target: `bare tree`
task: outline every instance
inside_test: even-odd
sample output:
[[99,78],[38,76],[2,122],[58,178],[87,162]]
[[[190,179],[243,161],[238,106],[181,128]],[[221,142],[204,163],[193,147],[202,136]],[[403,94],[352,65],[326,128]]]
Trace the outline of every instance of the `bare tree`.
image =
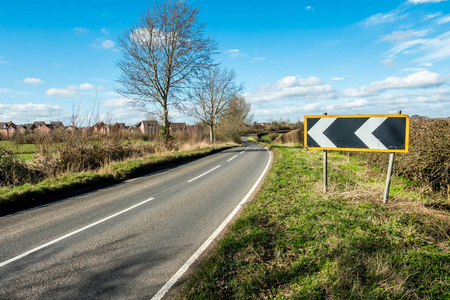
[[247,124],[251,124],[252,117],[250,114],[250,105],[243,96],[234,96],[228,103],[224,110],[224,112],[219,124],[220,133],[229,139],[239,142],[242,135],[245,132]]
[[202,81],[200,81],[197,87],[192,90],[190,95],[192,99],[191,115],[193,116],[210,129],[210,142],[214,144],[215,138],[215,127],[222,115],[227,104],[243,89],[243,85],[236,85],[235,81],[236,76],[234,71],[221,70],[217,65],[207,70]]
[[171,0],[166,0],[157,4],[141,17],[140,21],[129,29],[119,40],[119,47],[124,57],[116,64],[123,71],[118,80],[121,86],[117,88],[118,93],[129,99],[134,106],[148,112],[150,107],[156,107],[162,120],[162,128],[161,135],[166,139],[170,137],[169,107],[180,109],[183,95],[193,80],[204,70],[212,65],[211,56],[216,53],[217,43],[212,39],[204,36],[204,30],[205,24],[198,21],[198,10],[189,6],[185,1]]

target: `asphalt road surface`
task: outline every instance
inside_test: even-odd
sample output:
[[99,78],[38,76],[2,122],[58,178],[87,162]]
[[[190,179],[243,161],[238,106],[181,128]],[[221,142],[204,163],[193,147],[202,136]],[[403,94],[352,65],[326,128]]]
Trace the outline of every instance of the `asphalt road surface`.
[[259,146],[252,144],[243,147],[233,148],[198,160],[156,173],[126,181],[114,186],[67,199],[53,204],[0,218],[0,299],[153,299],[159,299],[166,293],[190,265],[202,252],[249,197],[268,168],[270,160],[270,152]]

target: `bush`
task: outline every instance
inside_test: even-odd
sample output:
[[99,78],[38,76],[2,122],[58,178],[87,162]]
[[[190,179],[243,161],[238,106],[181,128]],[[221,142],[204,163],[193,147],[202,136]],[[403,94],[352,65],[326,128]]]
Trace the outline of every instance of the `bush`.
[[410,149],[409,153],[400,155],[398,161],[398,166],[399,172],[416,181],[423,185],[431,187],[433,191],[450,191],[450,119],[421,119],[419,120],[411,120],[410,137]]
[[[427,187],[434,192],[447,192],[450,196],[450,119],[413,119],[410,123],[410,131],[409,152],[398,154],[395,159],[394,170],[398,174],[403,175],[415,181],[423,187]],[[369,166],[372,167],[377,166],[385,170],[388,165],[388,155],[384,153],[357,152],[352,155],[365,157]]]
[[276,133],[270,133],[267,138],[269,141],[270,142],[271,142],[277,138],[278,136],[278,134]]
[[297,143],[301,145],[305,144],[304,143],[304,133],[303,127],[300,127],[300,128],[289,132],[284,134],[280,136],[275,139],[275,143],[280,144],[292,144]]
[[35,181],[36,177],[39,176],[37,172],[29,168],[25,162],[21,160],[13,153],[10,150],[0,147],[0,186],[16,186],[22,184],[26,182],[31,182]]

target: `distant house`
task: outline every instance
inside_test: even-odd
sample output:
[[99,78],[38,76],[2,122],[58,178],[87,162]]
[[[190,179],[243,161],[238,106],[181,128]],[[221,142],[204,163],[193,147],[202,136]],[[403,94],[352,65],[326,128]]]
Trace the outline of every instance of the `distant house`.
[[16,128],[16,133],[21,134],[25,133],[27,129],[26,128],[24,125],[20,124],[21,125],[17,125]]
[[16,131],[16,125],[11,121],[9,122],[0,122],[0,134],[5,136],[9,136],[13,135]]
[[186,131],[189,135],[193,136],[197,136],[201,137],[205,128],[205,126],[201,124],[197,124],[193,125],[187,125]]
[[31,131],[39,132],[44,133],[49,133],[52,129],[49,124],[47,124],[43,121],[36,121],[35,123],[34,121],[30,128]]
[[150,120],[146,120],[138,123],[134,126],[135,130],[144,134],[156,135],[158,134],[160,130],[160,126],[158,122],[156,121]]
[[105,133],[108,134],[112,134],[121,132],[121,131],[126,129],[125,123],[114,123],[116,124],[111,124],[106,126],[105,129]]
[[187,127],[186,123],[171,123],[170,125],[171,133],[180,132],[186,132],[187,128]]
[[93,132],[100,133],[101,133],[105,134],[107,130],[106,127],[108,126],[103,122],[100,122],[96,123],[93,127]]
[[54,122],[53,120],[51,123],[50,121],[50,125],[49,127],[53,129],[51,130],[55,130],[60,129],[60,130],[64,129],[64,126],[62,122],[58,121]]

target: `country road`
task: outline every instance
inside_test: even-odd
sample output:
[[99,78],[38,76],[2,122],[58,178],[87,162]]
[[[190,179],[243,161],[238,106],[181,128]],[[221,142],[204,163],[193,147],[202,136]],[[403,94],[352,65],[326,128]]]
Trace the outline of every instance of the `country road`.
[[169,169],[123,182],[114,186],[67,199],[53,204],[0,218],[0,299],[153,299],[158,299],[165,294],[225,224],[250,195],[269,167],[271,156],[267,150],[253,143],[246,146],[231,149]]

